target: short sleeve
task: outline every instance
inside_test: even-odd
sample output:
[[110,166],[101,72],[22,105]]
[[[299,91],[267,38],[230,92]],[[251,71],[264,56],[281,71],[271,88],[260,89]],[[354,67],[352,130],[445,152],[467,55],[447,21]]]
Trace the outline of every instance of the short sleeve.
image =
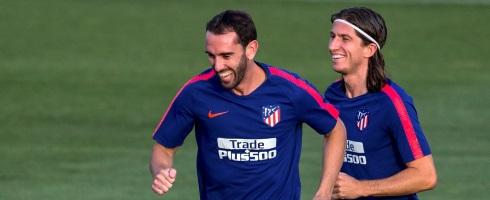
[[398,149],[404,162],[407,163],[425,156],[431,154],[431,151],[427,140],[420,125],[415,107],[411,98],[402,91],[400,92],[390,86],[389,88],[384,88],[383,90],[390,98],[394,108],[391,114],[390,130],[397,144]]
[[324,100],[317,90],[312,86],[308,85],[307,89],[303,91],[302,90],[298,96],[298,99],[296,103],[297,109],[300,119],[311,127],[320,134],[325,134],[330,132],[335,126],[337,122],[338,116],[338,110],[331,104],[326,100]]
[[192,93],[189,89],[184,86],[177,94],[167,109],[161,120],[159,124],[156,128],[153,137],[153,139],[162,145],[169,148],[173,148],[182,145],[187,135],[191,132],[194,125],[194,119],[192,109]]

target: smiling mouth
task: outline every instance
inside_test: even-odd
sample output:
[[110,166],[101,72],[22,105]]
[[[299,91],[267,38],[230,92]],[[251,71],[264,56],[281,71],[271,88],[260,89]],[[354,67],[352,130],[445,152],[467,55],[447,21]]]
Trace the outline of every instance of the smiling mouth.
[[218,74],[221,80],[224,81],[225,81],[225,80],[230,78],[232,74],[232,71],[230,70],[225,71],[221,72]]
[[331,58],[334,59],[338,59],[343,58],[346,56],[338,54],[333,54]]
[[227,71],[219,73],[219,76],[222,78],[226,77],[230,75],[231,75],[232,72],[230,71]]

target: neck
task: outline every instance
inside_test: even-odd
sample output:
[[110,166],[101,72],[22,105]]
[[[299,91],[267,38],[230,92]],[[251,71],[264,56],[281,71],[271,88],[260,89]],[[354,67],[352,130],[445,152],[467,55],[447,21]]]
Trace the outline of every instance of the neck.
[[346,96],[349,98],[354,98],[362,95],[367,93],[368,92],[367,85],[367,67],[366,70],[361,70],[359,73],[347,74],[342,75],[343,80],[344,80],[346,92]]
[[234,88],[232,90],[235,94],[241,96],[245,96],[250,94],[254,91],[265,81],[266,77],[264,70],[259,66],[252,60],[247,62],[247,70],[240,84]]

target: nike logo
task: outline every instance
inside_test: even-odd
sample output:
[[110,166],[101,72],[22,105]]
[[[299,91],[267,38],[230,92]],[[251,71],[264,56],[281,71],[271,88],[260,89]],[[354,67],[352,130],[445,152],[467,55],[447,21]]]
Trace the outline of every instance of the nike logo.
[[229,112],[227,111],[216,113],[212,113],[212,111],[209,111],[208,114],[208,118],[214,118],[225,114]]

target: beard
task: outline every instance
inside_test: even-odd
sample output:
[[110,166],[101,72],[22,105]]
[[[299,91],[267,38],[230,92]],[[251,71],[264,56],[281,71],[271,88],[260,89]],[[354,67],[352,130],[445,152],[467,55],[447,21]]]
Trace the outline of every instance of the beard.
[[245,72],[247,68],[247,60],[245,55],[243,55],[240,59],[240,61],[236,69],[236,70],[231,69],[227,69],[232,71],[233,78],[234,79],[229,82],[224,82],[221,78],[221,84],[224,88],[229,89],[233,89],[239,85],[243,79],[245,75]]

